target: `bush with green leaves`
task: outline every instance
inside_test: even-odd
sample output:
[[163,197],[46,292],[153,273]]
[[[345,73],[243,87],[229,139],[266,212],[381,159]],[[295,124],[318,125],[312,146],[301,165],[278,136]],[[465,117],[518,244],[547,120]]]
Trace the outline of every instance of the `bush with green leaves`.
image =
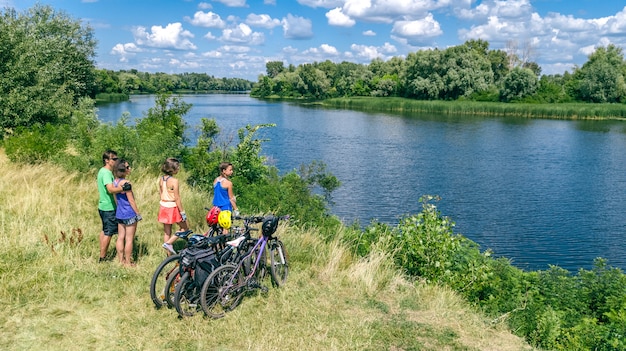
[[56,126],[49,123],[44,125],[37,125],[30,128],[18,128],[13,136],[7,137],[4,142],[5,151],[9,159],[13,162],[26,163],[35,164],[45,162],[66,148],[68,131],[67,126]]
[[404,217],[395,227],[374,222],[362,230],[353,226],[345,231],[343,239],[350,244],[357,256],[367,256],[375,248],[381,248],[393,256],[397,265],[409,275],[453,288],[491,317],[495,323],[505,321],[515,333],[526,338],[528,342],[543,349],[558,350],[626,350],[626,275],[619,269],[609,267],[604,259],[597,259],[592,270],[580,269],[576,275],[554,265],[545,271],[524,271],[515,267],[505,258],[494,258],[489,250],[480,253],[478,245],[453,231],[454,223],[448,218],[441,215],[432,201],[439,198],[427,195],[422,198],[422,212]]

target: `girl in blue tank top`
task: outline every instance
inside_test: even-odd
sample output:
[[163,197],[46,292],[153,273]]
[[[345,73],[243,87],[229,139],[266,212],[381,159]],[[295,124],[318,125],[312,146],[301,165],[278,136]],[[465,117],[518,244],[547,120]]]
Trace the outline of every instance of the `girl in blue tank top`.
[[220,164],[219,168],[220,174],[213,182],[214,190],[213,205],[218,207],[222,210],[227,210],[234,211],[235,215],[238,215],[238,209],[233,191],[233,184],[229,179],[233,173],[233,165],[225,162]]
[[[116,243],[117,257],[120,263],[126,266],[131,266],[135,265],[131,262],[133,247],[133,242],[138,223],[142,218],[137,208],[132,188],[128,190],[115,194],[115,199],[117,204],[116,211],[116,217],[118,221],[118,237]],[[130,174],[131,169],[126,160],[119,159],[114,168],[114,173],[116,178],[114,181],[114,186],[122,186],[129,181],[125,178]]]

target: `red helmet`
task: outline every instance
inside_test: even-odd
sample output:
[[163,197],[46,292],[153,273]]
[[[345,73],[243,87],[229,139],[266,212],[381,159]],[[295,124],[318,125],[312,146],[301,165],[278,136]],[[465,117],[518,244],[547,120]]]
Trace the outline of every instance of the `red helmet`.
[[219,214],[221,211],[219,207],[215,206],[209,210],[209,211],[206,216],[206,220],[209,225],[213,226],[218,224],[218,220]]

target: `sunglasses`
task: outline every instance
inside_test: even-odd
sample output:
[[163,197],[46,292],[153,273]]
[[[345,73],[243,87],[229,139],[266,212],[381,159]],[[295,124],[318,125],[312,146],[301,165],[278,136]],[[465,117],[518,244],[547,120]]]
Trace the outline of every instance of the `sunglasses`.
[[114,157],[112,158],[111,159],[111,160],[116,161],[120,158]]

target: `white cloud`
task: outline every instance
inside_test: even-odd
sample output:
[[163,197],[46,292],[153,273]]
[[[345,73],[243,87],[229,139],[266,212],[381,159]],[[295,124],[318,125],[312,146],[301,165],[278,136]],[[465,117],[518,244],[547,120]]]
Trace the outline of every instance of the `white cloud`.
[[197,11],[193,18],[185,17],[185,19],[195,26],[207,27],[212,28],[225,28],[225,23],[218,14],[214,13],[210,11],[209,12]]
[[198,4],[198,8],[202,10],[212,9],[212,5],[208,3],[204,2],[201,2]]
[[486,0],[473,9],[462,8],[456,10],[457,16],[464,19],[477,20],[484,20],[491,16],[495,16],[503,18],[509,18],[509,19],[522,17],[527,15],[532,12],[532,5],[530,4],[530,0],[510,0],[506,1],[498,0]]
[[288,14],[287,17],[283,18],[282,23],[284,33],[284,37],[288,39],[308,39],[313,37],[312,27],[312,23],[310,19],[305,18]]
[[224,52],[233,53],[245,53],[250,51],[250,47],[245,46],[229,45],[225,45],[221,47],[220,46],[220,50]]
[[214,58],[220,58],[222,57],[222,53],[216,50],[211,50],[213,51],[209,51],[202,54],[203,57]]
[[259,27],[264,28],[271,29],[277,26],[281,25],[281,21],[277,19],[272,19],[269,15],[265,14],[258,15],[253,13],[248,15],[246,19],[246,23],[251,26]]
[[287,46],[282,49],[282,52],[288,55],[293,55],[297,53],[298,51],[298,49],[291,46]]
[[[550,26],[545,20],[541,18],[536,14],[530,14],[525,18],[521,18],[514,20],[509,20],[495,16],[489,16],[486,23],[474,26],[469,29],[462,29],[458,32],[460,40],[479,39],[486,40],[497,45],[505,43],[512,40],[523,41],[527,41],[534,37],[540,36],[551,42],[555,35],[554,29],[559,29]],[[566,31],[559,31],[558,37],[563,38],[569,35]]]
[[150,32],[147,32],[145,27],[141,26],[135,27],[133,30],[135,41],[138,45],[143,46],[168,49],[187,50],[195,50],[197,47],[187,38],[191,38],[195,37],[192,33],[182,28],[182,23],[169,23],[166,27],[158,26],[152,26]]
[[229,62],[229,66],[233,69],[239,70],[244,69],[248,68],[247,67],[246,63],[242,61],[238,61],[230,63]]
[[194,61],[186,61],[188,60],[183,61],[173,58],[169,60],[168,64],[173,67],[184,70],[196,70],[203,66],[202,65],[201,63]]
[[312,55],[320,57],[324,56],[337,56],[340,54],[337,49],[333,46],[327,44],[323,44],[318,48],[310,48],[302,52],[303,55]]
[[380,47],[352,44],[350,48],[357,57],[361,57],[370,60],[377,58],[386,59],[391,58],[388,56],[397,52],[397,48],[395,46],[388,43],[386,43]]
[[341,10],[343,14],[353,19],[361,20],[370,22],[391,23],[400,17],[415,18],[420,18],[425,16],[428,12],[449,6],[454,1],[448,0],[430,0],[426,1],[422,0],[371,0],[367,1],[359,0],[345,0]]
[[138,53],[143,51],[133,43],[127,43],[125,44],[117,43],[111,50],[110,54],[120,56],[119,62],[128,62],[128,58],[133,56]]
[[371,30],[366,30],[368,31],[364,31],[362,34],[365,36],[376,36],[376,33],[375,32]]
[[329,25],[346,27],[350,27],[354,26],[356,22],[348,16],[342,13],[341,8],[338,7],[326,13],[326,17],[328,18],[328,23]]
[[257,45],[262,44],[265,40],[264,34],[259,32],[253,32],[251,28],[245,23],[241,23],[233,28],[227,28],[222,31],[222,36],[220,40],[227,42],[242,44]]
[[405,39],[408,43],[413,45],[426,42],[432,38],[440,35],[443,33],[438,22],[433,18],[432,14],[428,14],[425,18],[419,20],[405,21],[398,21],[394,23],[391,33],[397,37]]
[[212,0],[218,2],[219,2],[229,7],[243,7],[247,6],[246,4],[246,0]]
[[298,0],[297,2],[302,5],[303,5],[314,8],[320,7],[323,8],[333,8],[339,6],[340,6],[346,1],[340,0]]

